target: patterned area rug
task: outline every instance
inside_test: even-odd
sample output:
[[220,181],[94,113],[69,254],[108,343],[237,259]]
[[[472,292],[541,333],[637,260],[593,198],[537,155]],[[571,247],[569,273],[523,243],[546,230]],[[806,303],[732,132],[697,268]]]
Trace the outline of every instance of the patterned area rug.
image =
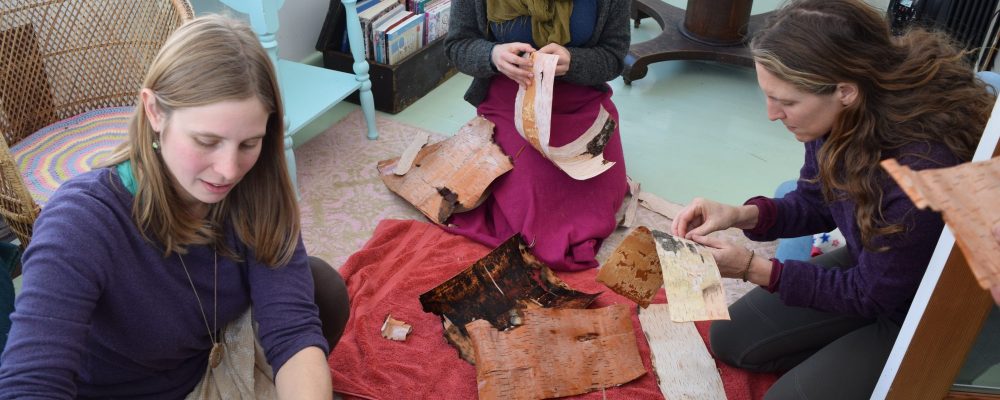
[[[366,139],[363,115],[358,109],[295,151],[302,217],[303,237],[308,253],[323,259],[338,268],[370,238],[378,222],[383,219],[426,219],[415,208],[388,190],[378,177],[376,167],[377,161],[399,156],[420,129],[404,125],[388,119],[375,118],[380,138],[374,141]],[[729,230],[715,234],[727,240],[745,245],[766,257],[773,257],[776,242],[753,242],[746,239],[739,230]],[[671,220],[641,207],[637,213],[636,225],[644,225],[654,230],[669,231]],[[736,280],[724,279],[729,304],[750,290],[753,285]],[[629,229],[619,228],[603,245],[598,257],[598,262],[603,262],[611,251],[623,240]],[[431,133],[430,143],[443,140],[445,135]]]

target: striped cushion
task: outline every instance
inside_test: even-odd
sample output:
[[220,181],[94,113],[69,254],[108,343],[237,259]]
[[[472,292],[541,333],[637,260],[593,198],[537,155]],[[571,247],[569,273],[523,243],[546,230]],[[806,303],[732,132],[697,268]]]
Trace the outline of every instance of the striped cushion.
[[129,106],[99,109],[68,118],[41,129],[11,147],[11,151],[22,173],[25,183],[35,202],[43,206],[60,185],[72,177],[90,170],[108,156],[120,144],[127,140],[127,126],[134,108]]

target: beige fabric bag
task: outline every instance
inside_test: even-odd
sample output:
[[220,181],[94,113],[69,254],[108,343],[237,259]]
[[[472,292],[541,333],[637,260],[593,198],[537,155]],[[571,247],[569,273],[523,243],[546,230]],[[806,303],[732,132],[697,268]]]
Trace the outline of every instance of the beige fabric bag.
[[224,352],[221,363],[214,369],[209,367],[203,379],[185,399],[190,400],[269,399],[278,399],[273,377],[272,369],[268,363],[263,350],[257,338],[257,333],[250,309],[224,328],[223,339]]

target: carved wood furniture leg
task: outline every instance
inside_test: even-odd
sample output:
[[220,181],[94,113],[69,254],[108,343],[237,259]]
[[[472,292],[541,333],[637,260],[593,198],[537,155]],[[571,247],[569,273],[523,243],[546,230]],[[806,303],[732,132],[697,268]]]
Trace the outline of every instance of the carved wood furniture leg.
[[668,60],[706,60],[751,67],[753,62],[745,43],[762,24],[770,13],[750,16],[752,0],[688,0],[687,11],[665,3],[661,0],[635,0],[632,4],[632,16],[637,27],[642,18],[648,16],[656,20],[662,30],[658,36],[650,40],[632,45],[625,59],[625,67],[622,74],[626,85],[647,75],[649,64]]
[[[352,68],[360,85],[358,90],[359,96],[359,102],[365,118],[367,131],[366,137],[373,140],[378,138],[375,122],[375,118],[374,97],[371,89],[372,85],[369,73],[369,65],[364,56],[364,39],[360,24],[347,24],[347,29],[348,39],[350,43],[350,49],[354,62]],[[353,21],[358,20],[356,6],[357,0],[341,0],[345,7],[347,21]]]

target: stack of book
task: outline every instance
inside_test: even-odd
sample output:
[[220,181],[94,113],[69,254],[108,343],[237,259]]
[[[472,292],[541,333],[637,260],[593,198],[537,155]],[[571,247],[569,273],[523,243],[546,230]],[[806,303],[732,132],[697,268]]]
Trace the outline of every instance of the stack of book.
[[[362,31],[366,59],[376,63],[394,65],[430,43],[446,35],[449,23],[451,0],[360,0],[355,4]],[[331,49],[331,42],[340,44],[339,51],[346,53],[350,50],[343,22],[345,16],[328,14],[316,48],[321,51]],[[338,8],[331,4],[330,13],[342,12],[342,7]]]
[[420,6],[425,15],[425,28],[424,32],[425,38],[425,43],[429,43],[440,37],[444,37],[448,30],[450,14],[451,0],[429,0],[424,8],[423,2]]

